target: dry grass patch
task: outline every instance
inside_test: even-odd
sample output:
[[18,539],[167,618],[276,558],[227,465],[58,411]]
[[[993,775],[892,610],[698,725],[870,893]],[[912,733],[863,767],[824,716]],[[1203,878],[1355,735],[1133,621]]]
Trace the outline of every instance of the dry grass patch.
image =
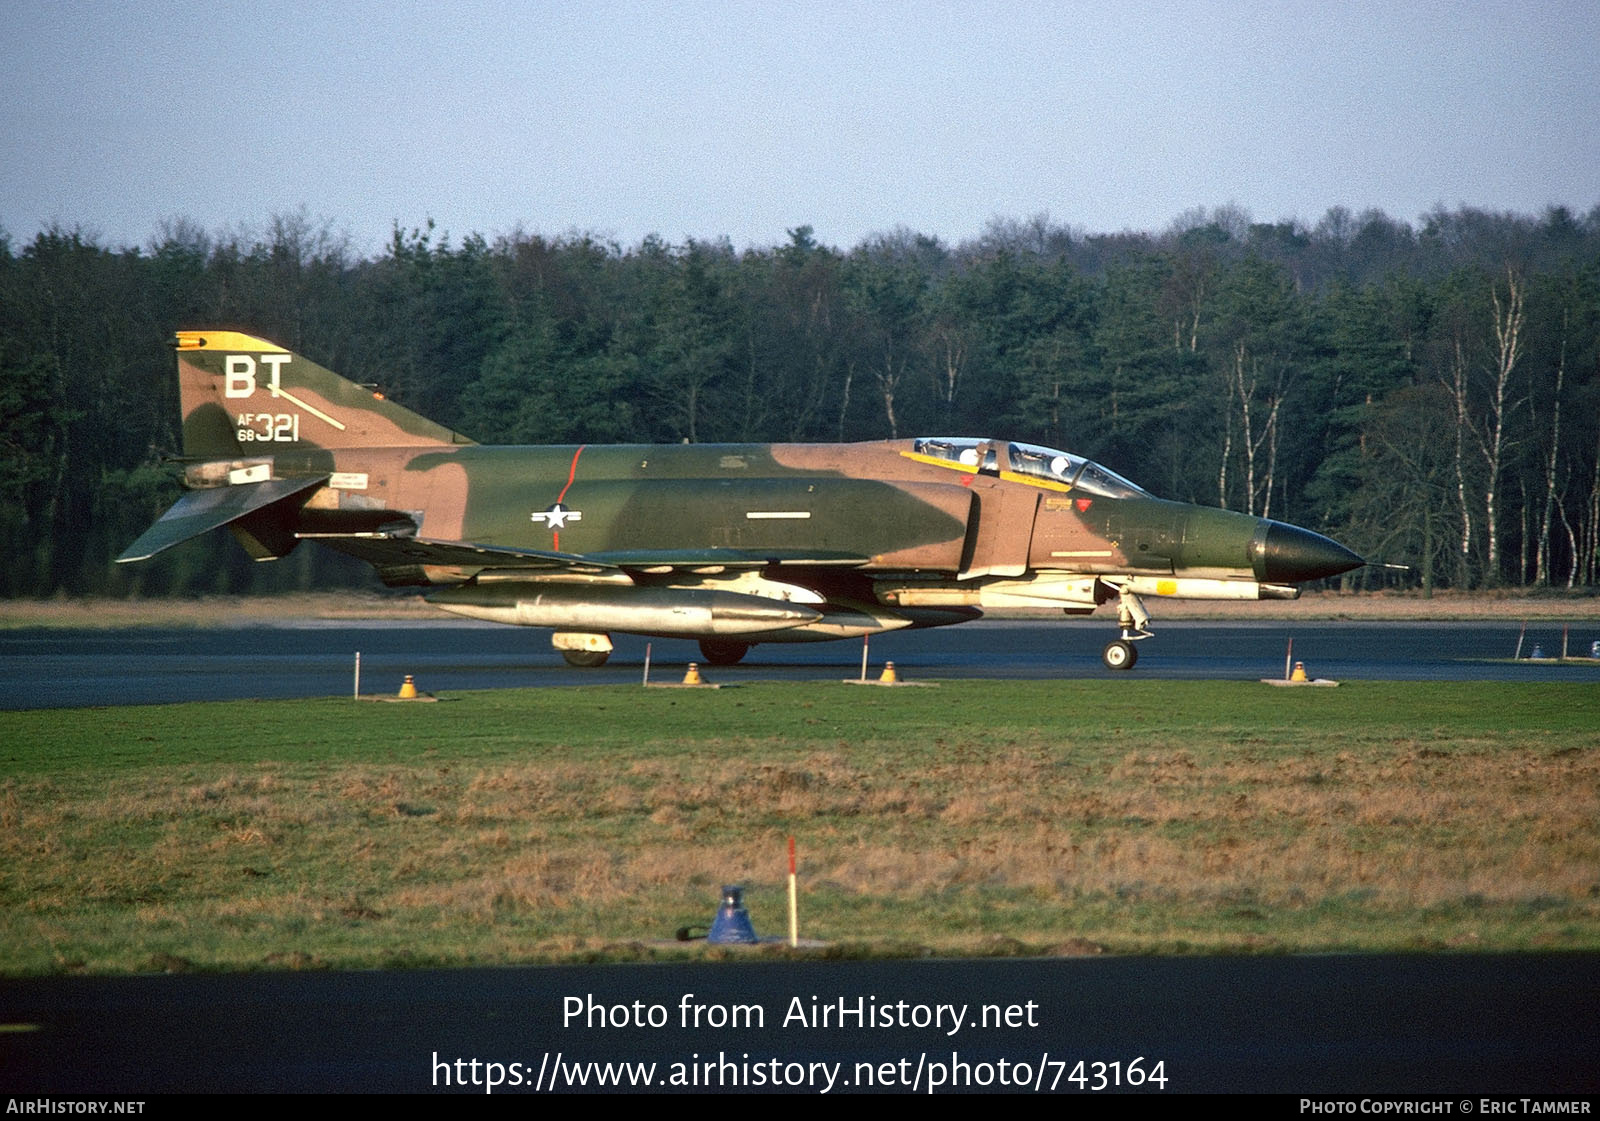
[[[1279,720],[1251,713],[1245,692],[1221,708],[1251,731],[1218,726],[1214,709],[1184,710],[1203,691],[1160,686],[1175,698],[1158,729],[1139,727],[1119,682],[1098,725],[1076,716],[1070,728],[1018,712],[1019,726],[997,729],[990,687],[975,688],[969,726],[945,713],[935,745],[917,701],[873,701],[853,732],[842,709],[828,715],[851,739],[809,743],[708,730],[701,740],[623,735],[629,751],[567,744],[505,756],[490,742],[447,753],[424,728],[412,755],[373,762],[345,743],[318,759],[129,766],[13,776],[0,785],[0,950],[13,972],[144,969],[159,961],[228,968],[512,961],[635,955],[684,924],[708,922],[721,882],[744,882],[758,930],[782,929],[785,836],[798,837],[807,934],[882,952],[1049,952],[1052,946],[1124,951],[1576,947],[1600,944],[1600,732],[1575,732],[1594,693],[1556,689],[1525,709],[1547,725],[1499,727],[1431,711],[1425,733],[1372,715],[1375,697],[1315,701]],[[751,726],[810,718],[811,694],[751,691]],[[1045,686],[1015,689],[1045,713],[1061,708]],[[730,718],[711,704],[684,716],[685,728]],[[1395,690],[1395,713],[1415,714],[1422,694]],[[393,741],[376,730],[374,752],[393,756]],[[485,720],[463,701],[453,720]]]

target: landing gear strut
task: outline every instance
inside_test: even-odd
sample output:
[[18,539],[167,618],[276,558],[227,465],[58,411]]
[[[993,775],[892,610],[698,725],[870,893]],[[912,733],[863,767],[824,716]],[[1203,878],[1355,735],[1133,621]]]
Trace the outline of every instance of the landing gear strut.
[[1148,628],[1149,616],[1138,597],[1125,589],[1119,589],[1118,618],[1121,637],[1107,644],[1102,650],[1102,660],[1107,669],[1116,671],[1131,670],[1138,662],[1138,650],[1132,643],[1153,636]]

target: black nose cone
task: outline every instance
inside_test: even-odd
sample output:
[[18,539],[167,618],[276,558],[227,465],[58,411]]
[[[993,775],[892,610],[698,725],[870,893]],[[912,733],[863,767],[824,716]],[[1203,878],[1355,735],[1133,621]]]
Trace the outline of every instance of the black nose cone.
[[1298,583],[1335,576],[1363,565],[1364,559],[1330,538],[1298,527],[1264,519],[1252,542],[1252,561],[1257,580],[1263,583]]

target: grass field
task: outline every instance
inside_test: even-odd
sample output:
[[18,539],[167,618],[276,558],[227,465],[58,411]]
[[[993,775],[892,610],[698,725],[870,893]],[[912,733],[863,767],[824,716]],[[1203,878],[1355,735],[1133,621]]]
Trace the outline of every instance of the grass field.
[[1348,950],[1600,948],[1600,690],[1593,685],[1350,683],[1336,690],[1277,690],[1244,682],[952,682],[935,689],[884,690],[776,683],[710,692],[609,687],[464,693],[430,705],[369,704],[335,699],[0,713],[0,968],[9,973],[396,966],[667,957],[715,952],[669,942],[678,925],[708,923],[722,882],[742,882],[759,933],[784,931],[785,836],[795,835],[800,857],[802,934],[835,955],[1261,952]]

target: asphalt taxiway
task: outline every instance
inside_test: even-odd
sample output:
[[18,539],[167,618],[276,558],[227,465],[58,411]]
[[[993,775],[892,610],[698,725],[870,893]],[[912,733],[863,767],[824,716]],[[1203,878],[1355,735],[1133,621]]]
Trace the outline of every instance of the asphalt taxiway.
[[[298,622],[241,627],[98,630],[23,630],[0,632],[0,709],[164,703],[196,700],[350,695],[356,653],[361,653],[363,693],[394,693],[407,673],[426,691],[627,683],[641,681],[648,643],[654,680],[677,680],[687,662],[702,660],[694,642],[618,636],[611,662],[599,669],[573,669],[551,649],[545,631],[459,621],[351,623]],[[1167,622],[1142,644],[1137,668],[1117,674],[1101,665],[1100,648],[1115,632],[1106,620],[1023,621],[983,620],[954,627],[880,635],[868,644],[871,675],[892,659],[903,676],[938,678],[1255,680],[1283,674],[1288,643],[1313,676],[1338,680],[1562,681],[1600,683],[1600,663],[1568,664],[1526,658],[1534,649],[1551,656],[1561,652],[1561,626],[1542,623],[1522,633],[1522,623],[1258,622]],[[862,643],[846,642],[758,645],[738,667],[702,667],[719,682],[837,680],[859,673]],[[1585,652],[1600,636],[1600,620],[1574,626],[1568,640],[1572,652]],[[1520,639],[1524,658],[1512,663]]]

